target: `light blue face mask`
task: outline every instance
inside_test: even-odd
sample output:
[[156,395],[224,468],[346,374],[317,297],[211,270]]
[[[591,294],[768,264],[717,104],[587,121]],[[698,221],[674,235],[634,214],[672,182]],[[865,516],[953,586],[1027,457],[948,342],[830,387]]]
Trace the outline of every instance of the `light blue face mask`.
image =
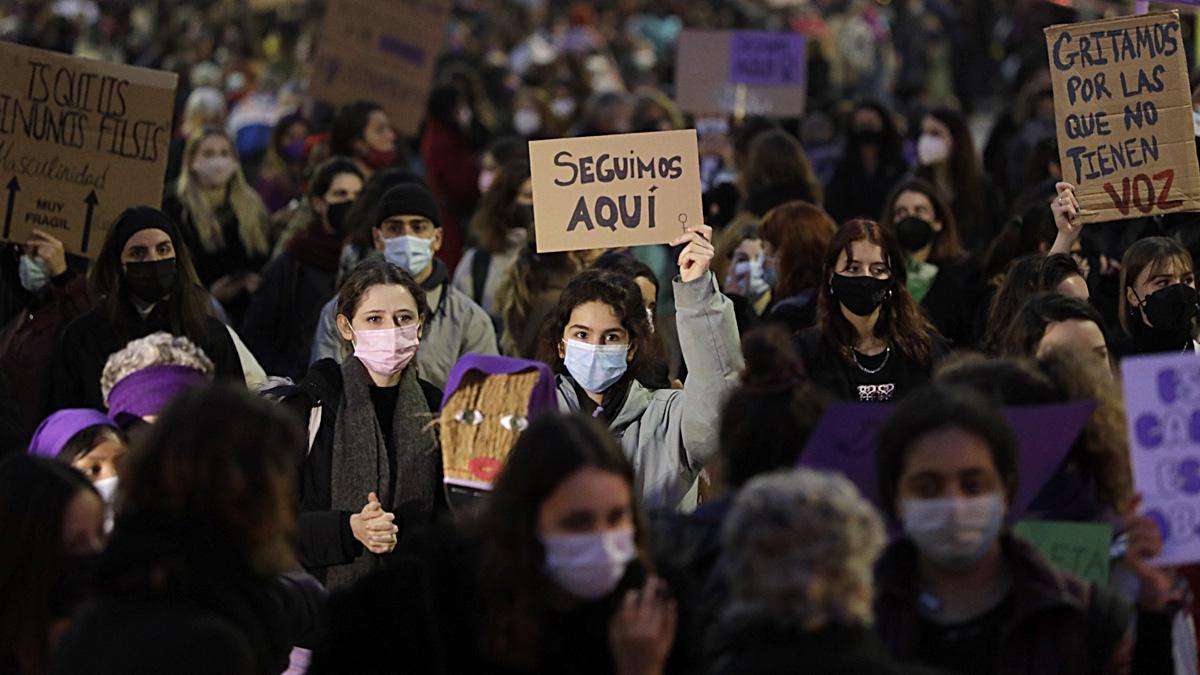
[[27,255],[22,255],[19,260],[19,278],[21,286],[30,292],[37,293],[46,287],[50,281],[50,275],[42,264]]
[[401,236],[383,240],[385,245],[384,256],[387,261],[400,267],[415,277],[425,271],[430,264],[432,259],[431,240],[413,236]]
[[594,345],[573,340],[566,340],[564,364],[572,377],[585,391],[595,394],[603,393],[624,375],[628,367],[627,359],[629,350],[629,344],[609,345]]

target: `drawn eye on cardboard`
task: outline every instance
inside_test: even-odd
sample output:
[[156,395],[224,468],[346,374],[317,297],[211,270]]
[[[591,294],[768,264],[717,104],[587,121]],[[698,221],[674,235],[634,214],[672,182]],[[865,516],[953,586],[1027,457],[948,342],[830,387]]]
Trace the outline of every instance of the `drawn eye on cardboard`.
[[555,409],[557,404],[553,374],[545,364],[503,357],[467,355],[456,364],[449,377],[439,420],[444,479],[452,506],[459,495],[473,495],[491,490],[493,481],[498,477],[519,437],[538,415]]

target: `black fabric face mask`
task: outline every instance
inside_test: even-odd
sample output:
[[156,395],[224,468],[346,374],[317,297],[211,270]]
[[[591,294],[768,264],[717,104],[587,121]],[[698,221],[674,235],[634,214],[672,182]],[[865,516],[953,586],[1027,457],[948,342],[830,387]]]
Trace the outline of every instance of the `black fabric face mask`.
[[851,137],[853,142],[859,146],[876,146],[882,144],[883,138],[883,130],[868,129],[860,130],[856,129],[851,131]]
[[351,200],[349,201],[327,205],[326,217],[328,224],[333,231],[340,234],[344,232],[345,223],[345,219],[354,202]]
[[[1129,317],[1135,342],[1140,352],[1149,353],[1176,351],[1187,347],[1191,340],[1191,328],[1198,311],[1196,290],[1181,283],[1161,289],[1142,298],[1141,312],[1135,307],[1129,307]],[[1142,312],[1151,325],[1142,321]]]
[[533,204],[526,204],[514,203],[510,208],[509,228],[514,229],[529,229],[533,227],[534,213]]
[[124,280],[130,291],[135,297],[147,303],[156,303],[165,300],[174,289],[176,282],[176,260],[172,258],[163,260],[143,262],[133,262],[125,263]]
[[908,216],[895,223],[895,231],[900,245],[907,252],[914,252],[920,250],[926,246],[933,240],[934,232],[930,223],[922,218],[914,216]]
[[868,276],[850,276],[835,274],[830,282],[833,294],[840,304],[852,313],[858,316],[865,317],[871,315],[890,295],[893,282],[891,279],[878,279]]

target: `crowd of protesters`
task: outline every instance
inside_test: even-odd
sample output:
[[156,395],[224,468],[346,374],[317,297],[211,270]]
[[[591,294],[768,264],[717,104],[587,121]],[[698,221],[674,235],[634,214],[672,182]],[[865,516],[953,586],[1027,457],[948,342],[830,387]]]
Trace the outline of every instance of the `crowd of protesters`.
[[[1184,213],[1081,225],[1075,190],[1060,170],[1043,27],[1121,12],[1118,3],[956,0],[454,0],[419,133],[407,137],[371,91],[348,105],[328,105],[307,94],[324,2],[241,3],[16,0],[0,10],[0,40],[180,74],[162,201],[124,209],[92,261],[72,254],[50,230],[2,246],[0,265],[0,673],[620,673],[951,673],[989,675],[1197,673],[1195,568],[1154,565],[1168,533],[1144,511],[1131,471],[1118,363],[1127,356],[1200,352],[1200,306],[1193,262],[1200,253],[1200,215]],[[538,254],[529,140],[697,128],[706,219],[667,245]],[[745,110],[696,119],[674,103],[675,46],[683,28],[794,31],[807,37],[807,113],[783,118]],[[798,467],[826,411],[842,401],[891,405],[873,448],[873,483]],[[1092,411],[1051,475],[1020,504],[1022,434],[1004,409],[1088,401]],[[1017,518],[1106,524],[1114,534],[1107,587],[1072,575],[1011,530]]]

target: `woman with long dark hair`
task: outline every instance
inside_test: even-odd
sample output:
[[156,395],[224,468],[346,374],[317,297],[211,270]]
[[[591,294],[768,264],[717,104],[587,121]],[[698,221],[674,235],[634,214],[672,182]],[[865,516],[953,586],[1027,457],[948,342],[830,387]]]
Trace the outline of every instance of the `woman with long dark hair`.
[[1121,325],[1128,337],[1114,345],[1118,357],[1142,354],[1176,352],[1200,352],[1196,338],[1200,333],[1200,300],[1197,295],[1194,262],[1191,254],[1177,240],[1159,236],[1139,240],[1126,251],[1121,264],[1120,279],[1119,316]]
[[842,157],[835,166],[833,176],[826,188],[824,206],[838,223],[857,217],[874,217],[883,210],[894,185],[902,178],[909,168],[903,156],[902,140],[891,111],[878,101],[859,102],[850,115]]
[[8,457],[0,463],[0,542],[0,596],[4,599],[0,606],[0,672],[22,675],[41,675],[49,670],[52,648],[87,589],[89,572],[94,566],[88,563],[103,547],[103,505],[99,494],[83,475],[62,463],[45,458],[21,454]]
[[564,412],[584,412],[607,423],[635,468],[638,487],[646,504],[656,507],[686,509],[695,505],[697,497],[696,479],[707,460],[717,452],[721,399],[734,387],[743,364],[732,303],[720,293],[708,268],[714,254],[708,226],[691,228],[673,244],[685,246],[679,257],[679,274],[674,283],[678,334],[688,374],[682,391],[656,387],[650,338],[650,326],[641,293],[633,279],[604,270],[590,270],[577,276],[563,291],[556,307],[542,327],[539,358],[557,373],[559,409]]
[[519,438],[481,513],[460,531],[439,530],[411,541],[397,565],[367,578],[331,602],[329,643],[315,653],[311,673],[387,673],[402,664],[406,673],[635,673],[694,672],[686,662],[686,634],[676,635],[678,609],[666,584],[655,576],[656,567],[647,552],[647,531],[632,468],[604,426],[583,417],[552,414],[537,419]]
[[453,276],[453,285],[489,313],[498,326],[502,318],[497,299],[497,291],[502,280],[528,239],[530,229],[533,225],[533,202],[529,163],[526,159],[518,158],[505,163],[494,177],[483,197],[480,207],[473,216],[470,225],[476,245],[467,249]]
[[295,571],[295,473],[305,439],[300,425],[279,407],[232,388],[206,387],[185,394],[170,405],[141,444],[135,444],[124,469],[115,530],[95,573],[96,600],[79,611],[58,650],[54,672],[102,675],[137,672],[210,673],[273,675],[284,671],[293,645],[314,635],[322,589],[308,576]]
[[101,299],[100,305],[67,325],[52,368],[52,388],[49,412],[65,408],[105,409],[100,389],[101,374],[107,358],[133,340],[161,331],[189,338],[213,361],[218,379],[245,381],[242,367],[229,331],[213,314],[209,296],[196,275],[187,245],[175,224],[160,211],[146,206],[124,210],[113,224],[91,271],[92,288]]
[[936,184],[948,197],[954,214],[960,241],[970,250],[981,251],[990,243],[1000,227],[1004,214],[999,190],[984,171],[965,118],[961,113],[947,108],[938,108],[928,112],[921,121],[921,132],[917,146],[918,163],[917,176]]
[[900,398],[927,380],[933,364],[945,350],[941,337],[925,317],[907,290],[903,255],[893,233],[872,221],[859,219],[843,224],[827,248],[822,273],[822,285],[818,294],[817,325],[801,333],[796,345],[812,379],[839,398],[864,401],[888,401]]

